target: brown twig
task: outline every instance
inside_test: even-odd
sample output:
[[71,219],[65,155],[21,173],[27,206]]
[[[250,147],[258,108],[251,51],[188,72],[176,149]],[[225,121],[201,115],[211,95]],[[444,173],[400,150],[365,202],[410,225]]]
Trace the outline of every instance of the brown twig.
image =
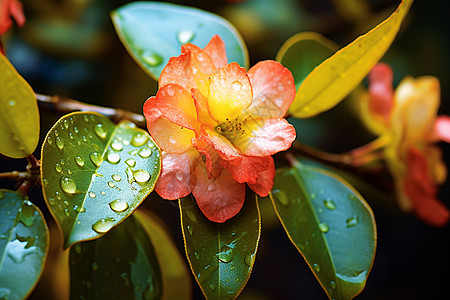
[[111,108],[88,104],[72,99],[56,95],[52,96],[45,95],[41,94],[36,94],[36,98],[41,106],[50,110],[56,111],[64,113],[68,113],[76,111],[92,111],[97,112],[104,115],[109,118],[115,122],[118,122],[124,120],[128,120],[134,122],[138,127],[145,128],[145,120],[144,116],[124,110],[120,109]]

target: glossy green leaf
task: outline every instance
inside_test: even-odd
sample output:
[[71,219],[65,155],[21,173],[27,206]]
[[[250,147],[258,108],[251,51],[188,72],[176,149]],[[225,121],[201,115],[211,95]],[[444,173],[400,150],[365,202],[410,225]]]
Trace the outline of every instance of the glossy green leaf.
[[39,138],[39,113],[36,98],[34,92],[25,80],[19,75],[15,69],[2,53],[0,53],[0,153],[13,158],[22,158],[29,154],[33,153],[37,146]]
[[275,59],[291,71],[294,77],[296,88],[298,89],[301,84],[311,71],[317,66],[334,53],[339,48],[336,44],[318,33],[312,32],[305,32],[296,34],[288,39],[281,47]]
[[163,286],[164,290],[162,300],[170,300],[174,299],[181,300],[190,300],[192,297],[192,288],[191,275],[188,269],[183,256],[180,253],[170,237],[166,229],[157,221],[158,217],[150,212],[145,210],[139,209],[133,214],[147,232],[154,246],[161,270]]
[[80,243],[71,248],[69,254],[70,286],[70,299],[142,299],[146,300],[153,299],[160,299],[162,292],[162,284],[160,268],[152,242],[140,222],[132,216],[116,227],[107,234],[97,240]]
[[37,283],[43,271],[48,250],[49,244],[49,236],[48,229],[43,216],[39,209],[35,206],[25,197],[15,192],[7,190],[0,190],[0,299],[18,300],[27,298]]
[[314,116],[330,109],[336,105],[348,95],[368,73],[371,69],[382,57],[388,49],[399,30],[402,22],[414,0],[404,0],[397,9],[391,16],[367,33],[359,37],[348,45],[337,52],[314,69],[303,82],[297,92],[295,99],[290,108],[290,113],[294,116],[300,118],[306,118]]
[[226,50],[229,62],[236,62],[245,67],[249,67],[248,53],[244,42],[238,32],[228,21],[217,15],[199,9],[167,3],[149,2],[142,1],[128,4],[112,12],[111,16],[117,33],[122,42],[135,60],[146,72],[156,80],[167,63],[170,57],[181,55],[181,45],[190,42],[200,47],[204,48],[214,35],[219,35],[225,43]]
[[115,125],[101,114],[76,112],[62,117],[52,128],[47,135],[42,148],[41,163],[41,173],[44,196],[49,208],[60,226],[64,237],[64,249],[80,241],[97,238],[122,221],[134,211],[153,189],[159,176],[161,164],[160,151],[147,132],[137,128],[134,123],[126,122]]
[[198,208],[192,196],[179,200],[183,234],[187,256],[194,276],[202,291],[207,299],[236,299],[245,286],[253,266],[257,250],[260,234],[260,214],[255,194],[248,191],[244,206],[236,216],[224,223],[217,223],[209,221]]
[[299,165],[290,169],[281,169],[277,172],[273,189],[270,196],[280,220],[291,241],[303,256],[330,299],[351,299],[362,291],[373,263],[376,245],[376,230],[374,218],[370,208],[358,192],[342,179],[327,171],[303,165]]

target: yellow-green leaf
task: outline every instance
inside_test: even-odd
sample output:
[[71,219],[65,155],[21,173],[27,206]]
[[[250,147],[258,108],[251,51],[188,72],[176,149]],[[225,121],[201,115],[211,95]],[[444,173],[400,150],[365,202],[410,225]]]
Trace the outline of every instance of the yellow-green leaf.
[[321,64],[305,79],[297,92],[295,99],[290,109],[290,113],[294,116],[300,118],[306,118],[314,116],[332,108],[354,89],[386,52],[399,30],[402,21],[408,12],[413,0],[404,0],[397,9],[391,16],[367,33],[359,37],[351,43],[337,52]]
[[124,122],[116,125],[102,115],[95,113],[83,113],[77,112],[62,117],[52,128],[47,135],[42,147],[41,164],[41,176],[44,196],[51,212],[62,230],[64,237],[64,249],[80,241],[98,238],[130,216],[133,212],[151,192],[159,176],[161,164],[160,151],[147,132],[136,127],[134,123]]
[[28,84],[17,72],[4,55],[0,53],[0,153],[13,158],[22,158],[31,153],[35,150],[38,143],[39,135],[39,115],[37,103],[34,92]]

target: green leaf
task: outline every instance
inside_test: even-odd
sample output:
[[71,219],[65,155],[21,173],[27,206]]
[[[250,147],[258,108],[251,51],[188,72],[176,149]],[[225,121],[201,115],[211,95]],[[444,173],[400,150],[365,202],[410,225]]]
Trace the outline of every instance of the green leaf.
[[296,88],[298,89],[301,84],[313,69],[335,52],[339,48],[336,44],[318,33],[312,32],[305,32],[296,34],[288,39],[281,47],[275,59],[291,71],[294,77]]
[[160,151],[146,131],[136,128],[135,123],[125,122],[115,125],[108,119],[99,114],[77,112],[62,117],[52,128],[47,135],[42,148],[41,175],[44,196],[50,210],[62,230],[64,238],[64,249],[77,242],[97,238],[129,216],[141,203],[153,189],[159,176],[161,165]]
[[273,189],[270,196],[280,220],[291,241],[303,256],[330,299],[351,299],[362,291],[374,260],[376,244],[376,230],[374,218],[370,208],[358,192],[342,179],[327,171],[309,166],[299,165],[290,169],[281,169],[277,172]]
[[397,9],[391,16],[367,33],[359,37],[348,45],[337,52],[314,69],[303,82],[297,92],[295,99],[290,108],[290,112],[294,117],[301,118],[306,118],[314,116],[332,108],[348,95],[368,73],[371,69],[382,57],[388,49],[399,30],[402,22],[414,0],[404,0]]
[[236,299],[245,286],[254,263],[260,235],[260,214],[255,193],[248,192],[244,206],[236,216],[224,223],[215,223],[208,220],[197,207],[192,196],[179,200],[182,227],[187,256],[194,276],[206,298],[210,299]]
[[2,189],[0,192],[0,299],[18,300],[27,298],[37,283],[43,271],[48,250],[49,244],[49,232],[43,216],[39,209],[35,206],[25,197],[16,192]]
[[145,210],[139,209],[133,214],[143,227],[152,241],[161,268],[163,287],[164,288],[162,300],[170,300],[174,299],[181,300],[190,300],[192,297],[192,288],[191,277],[183,256],[182,256],[173,242],[164,226],[157,222],[158,217],[150,212]]
[[22,158],[32,153],[36,149],[39,138],[39,113],[36,98],[34,92],[28,84],[17,72],[4,55],[0,53],[0,153],[13,158]]
[[93,241],[80,243],[71,248],[69,254],[70,286],[70,299],[160,299],[162,292],[161,272],[152,242],[141,224],[136,218],[131,217],[102,237]]
[[170,57],[181,55],[181,45],[190,42],[202,48],[206,45],[214,35],[219,35],[225,43],[226,50],[229,62],[236,62],[245,67],[249,67],[248,53],[244,42],[238,32],[228,21],[217,15],[199,9],[167,3],[148,2],[144,1],[127,4],[110,13],[118,36],[129,52],[139,65],[152,77],[157,80]]

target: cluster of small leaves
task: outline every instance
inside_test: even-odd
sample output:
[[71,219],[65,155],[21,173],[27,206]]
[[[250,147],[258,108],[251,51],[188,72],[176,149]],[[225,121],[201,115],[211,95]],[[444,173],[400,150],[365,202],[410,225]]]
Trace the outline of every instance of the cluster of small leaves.
[[[115,124],[100,114],[85,112],[65,115],[47,133],[41,152],[41,183],[46,204],[62,232],[64,248],[70,248],[67,263],[70,270],[70,297],[89,299],[100,297],[128,299],[190,299],[191,287],[183,260],[163,228],[151,213],[136,209],[153,190],[161,170],[161,152],[149,135],[129,121]],[[289,238],[304,258],[330,299],[351,299],[362,291],[373,263],[376,244],[376,229],[372,212],[359,193],[341,178],[321,169],[296,164],[290,168],[278,169],[270,200]],[[405,0],[391,16],[369,32],[335,53],[337,46],[315,33],[299,34],[288,40],[277,55],[277,60],[292,71],[298,92],[289,112],[296,118],[313,117],[337,105],[363,78],[388,49],[413,1]],[[248,192],[244,207],[236,217],[223,224],[214,223],[206,219],[190,197],[179,200],[181,223],[187,257],[194,277],[207,299],[235,299],[244,288],[255,262],[260,234],[261,221],[257,196]],[[217,33],[224,40],[229,60],[248,67],[248,54],[244,42],[234,27],[221,17],[197,9],[162,3],[141,2],[125,5],[112,13],[113,23],[122,42],[133,58],[156,80],[170,57],[178,55],[182,44],[190,42],[202,47]],[[42,272],[49,243],[47,225],[39,209],[20,194],[11,191],[0,190],[0,298],[18,299],[25,298],[33,288]],[[0,153],[19,159],[35,152],[39,137],[39,114],[32,90],[4,57],[0,54]]]

